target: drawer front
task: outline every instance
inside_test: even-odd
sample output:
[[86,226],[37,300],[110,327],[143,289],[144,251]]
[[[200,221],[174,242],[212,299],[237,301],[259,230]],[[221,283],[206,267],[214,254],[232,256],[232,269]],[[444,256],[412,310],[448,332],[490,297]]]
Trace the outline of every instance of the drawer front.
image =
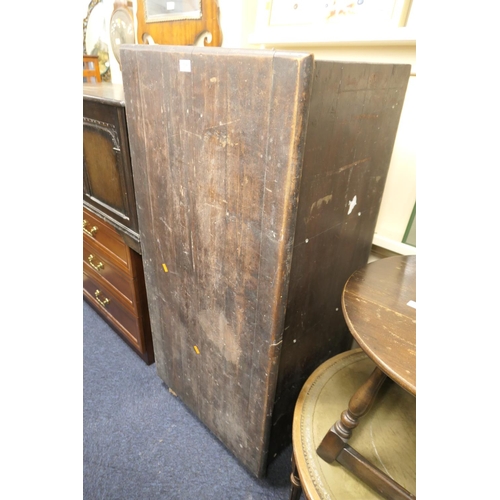
[[112,288],[97,280],[84,271],[83,274],[83,291],[86,296],[98,309],[101,314],[109,319],[126,338],[141,352],[144,350],[143,342],[140,335],[141,329],[139,319],[130,311],[124,306],[113,292]]
[[83,211],[83,232],[84,240],[98,244],[104,247],[104,252],[108,252],[115,256],[117,264],[127,270],[131,270],[130,261],[130,252],[129,248],[124,242],[117,231],[110,225],[84,208]]
[[112,259],[107,258],[97,247],[90,242],[84,241],[83,248],[83,252],[84,268],[92,268],[93,272],[97,274],[111,286],[122,296],[122,301],[126,301],[131,308],[135,308],[135,291],[133,278],[120,269],[114,264]]

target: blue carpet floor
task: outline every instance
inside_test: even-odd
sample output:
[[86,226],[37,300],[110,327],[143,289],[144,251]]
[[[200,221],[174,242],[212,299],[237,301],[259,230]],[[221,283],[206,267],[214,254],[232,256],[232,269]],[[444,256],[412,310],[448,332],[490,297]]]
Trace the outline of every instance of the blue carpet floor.
[[288,499],[290,489],[291,445],[270,463],[267,476],[263,479],[257,479],[244,469],[219,441],[167,388],[157,375],[155,364],[148,366],[141,359],[85,301],[83,307],[83,500],[261,500]]

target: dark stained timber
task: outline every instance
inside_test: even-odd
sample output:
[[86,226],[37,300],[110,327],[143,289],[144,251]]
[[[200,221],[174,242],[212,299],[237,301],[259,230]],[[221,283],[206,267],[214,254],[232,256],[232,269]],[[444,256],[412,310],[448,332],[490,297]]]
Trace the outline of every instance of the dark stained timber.
[[368,259],[410,71],[409,65],[377,64],[316,61],[311,54],[277,51],[151,45],[122,47],[123,78],[140,235],[158,375],[252,473],[262,477],[271,458],[291,442],[291,427],[294,404],[305,380],[321,362],[350,348],[352,340],[341,311],[341,292],[348,277]]

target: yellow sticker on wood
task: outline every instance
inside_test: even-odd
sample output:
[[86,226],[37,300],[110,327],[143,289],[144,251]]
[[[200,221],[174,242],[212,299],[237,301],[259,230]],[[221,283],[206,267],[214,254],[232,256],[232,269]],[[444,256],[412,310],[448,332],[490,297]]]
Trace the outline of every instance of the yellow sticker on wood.
[[163,268],[166,273],[168,272],[168,269],[165,263],[161,264],[163,265]]
[[194,349],[197,354],[200,354],[200,352],[197,346],[196,345],[192,347],[194,348]]

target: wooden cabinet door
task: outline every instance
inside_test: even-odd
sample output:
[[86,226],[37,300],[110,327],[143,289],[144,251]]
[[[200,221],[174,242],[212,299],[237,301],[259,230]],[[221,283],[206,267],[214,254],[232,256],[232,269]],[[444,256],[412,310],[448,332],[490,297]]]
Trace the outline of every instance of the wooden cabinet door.
[[[83,101],[83,193],[84,203],[123,233],[135,241],[139,241],[134,189],[130,163],[130,157],[126,127],[125,108],[118,106],[110,105],[100,102]],[[130,245],[139,251],[134,245]]]

